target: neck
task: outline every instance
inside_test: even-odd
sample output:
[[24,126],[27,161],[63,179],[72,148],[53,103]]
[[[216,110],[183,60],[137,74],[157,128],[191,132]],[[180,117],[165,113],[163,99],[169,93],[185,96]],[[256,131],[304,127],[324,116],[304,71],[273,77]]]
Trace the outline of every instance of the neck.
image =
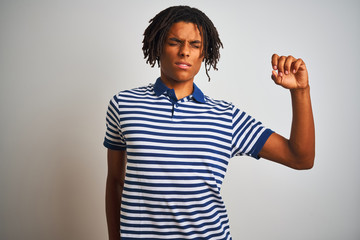
[[162,82],[169,88],[172,89],[174,89],[176,96],[178,100],[188,96],[193,93],[193,80],[183,81],[169,81],[168,79],[161,77]]

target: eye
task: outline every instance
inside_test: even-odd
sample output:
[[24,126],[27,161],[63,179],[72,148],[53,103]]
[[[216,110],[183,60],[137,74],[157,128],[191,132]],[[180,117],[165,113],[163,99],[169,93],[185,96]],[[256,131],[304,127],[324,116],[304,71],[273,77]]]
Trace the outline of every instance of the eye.
[[178,42],[171,41],[167,43],[169,44],[167,45],[172,46],[177,46],[181,44]]

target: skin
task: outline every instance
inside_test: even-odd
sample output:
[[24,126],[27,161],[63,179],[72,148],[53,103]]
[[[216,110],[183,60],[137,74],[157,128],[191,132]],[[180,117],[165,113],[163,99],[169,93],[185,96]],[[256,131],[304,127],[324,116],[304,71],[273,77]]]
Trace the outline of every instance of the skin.
[[289,140],[276,133],[273,133],[266,142],[259,155],[263,158],[282,164],[291,168],[301,170],[306,169],[310,169],[313,167],[315,155],[315,132],[313,116],[311,104],[310,89],[308,78],[308,74],[306,66],[302,59],[297,59],[292,56],[278,56],[277,54],[273,54],[271,61],[273,69],[272,74],[272,78],[275,83],[285,88],[290,90],[291,95],[293,116],[290,136]]
[[[279,56],[275,53],[272,57],[271,62],[273,68],[272,75],[273,81],[278,85],[290,90],[292,103],[293,115],[290,138],[288,139],[274,132],[268,139],[260,152],[261,157],[284,165],[294,169],[309,169],[313,167],[315,154],[315,134],[310,95],[310,89],[307,69],[303,60],[295,58],[292,56]],[[201,66],[204,57],[202,55],[202,41],[200,33],[195,24],[182,22],[177,22],[171,27],[164,45],[162,54],[160,57],[160,63],[161,79],[167,87],[174,89],[178,100],[191,94],[193,90],[193,81]],[[126,151],[120,151],[108,149],[108,172],[106,186],[106,212],[109,236],[109,240],[117,240],[121,239],[119,234],[120,224],[121,195],[123,188],[125,175],[126,157]],[[185,63],[189,66],[178,64]]]
[[161,78],[164,84],[169,88],[173,88],[178,99],[180,99],[189,95],[193,92],[193,84],[194,78],[199,71],[204,58],[202,54],[202,39],[201,34],[196,25],[192,23],[178,22],[179,23],[174,23],[170,29],[164,44],[162,53],[160,57],[160,66]]
[[120,240],[120,231],[119,233],[120,225],[120,213],[121,201],[122,193],[124,185],[125,173],[126,163],[127,159],[125,150],[114,150],[108,149],[107,156],[108,170],[106,184],[106,193],[105,197],[106,209],[106,214],[108,230],[109,240]]

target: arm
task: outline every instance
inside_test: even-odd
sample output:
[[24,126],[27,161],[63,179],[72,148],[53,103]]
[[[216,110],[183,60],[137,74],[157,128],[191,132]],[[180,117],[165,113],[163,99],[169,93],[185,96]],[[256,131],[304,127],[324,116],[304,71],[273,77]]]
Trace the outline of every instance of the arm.
[[315,136],[314,123],[311,104],[310,93],[310,87],[308,83],[308,73],[304,62],[300,59],[296,59],[292,56],[286,57],[280,57],[274,53],[272,59],[273,73],[272,78],[276,84],[280,85],[287,89],[290,89],[291,94],[293,115],[290,138],[287,139],[275,133],[271,135],[265,144],[259,155],[264,158],[284,165],[296,169],[309,169],[313,167],[315,154]]
[[106,185],[106,212],[109,240],[120,240],[120,209],[122,193],[123,188],[124,184],[125,173],[126,159],[126,151],[124,150],[121,151],[108,149],[107,159],[108,163],[108,171]]

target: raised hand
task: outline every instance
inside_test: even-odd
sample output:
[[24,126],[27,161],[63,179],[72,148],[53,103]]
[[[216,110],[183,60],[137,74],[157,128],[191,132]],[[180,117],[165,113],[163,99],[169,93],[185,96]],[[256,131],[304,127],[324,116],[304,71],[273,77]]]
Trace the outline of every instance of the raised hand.
[[291,94],[293,114],[290,137],[288,139],[274,132],[267,140],[259,154],[259,156],[295,169],[309,169],[313,167],[315,154],[315,132],[310,95],[310,88],[308,82],[308,74],[306,66],[302,59],[297,59],[292,56],[283,56],[279,57],[276,53],[272,57],[272,65],[273,69],[272,74],[272,78],[276,84],[280,85],[287,89],[290,89]]
[[304,62],[301,58],[295,58],[292,56],[279,56],[273,53],[271,62],[273,70],[271,76],[275,83],[287,89],[305,89],[308,85],[308,74],[306,66]]

